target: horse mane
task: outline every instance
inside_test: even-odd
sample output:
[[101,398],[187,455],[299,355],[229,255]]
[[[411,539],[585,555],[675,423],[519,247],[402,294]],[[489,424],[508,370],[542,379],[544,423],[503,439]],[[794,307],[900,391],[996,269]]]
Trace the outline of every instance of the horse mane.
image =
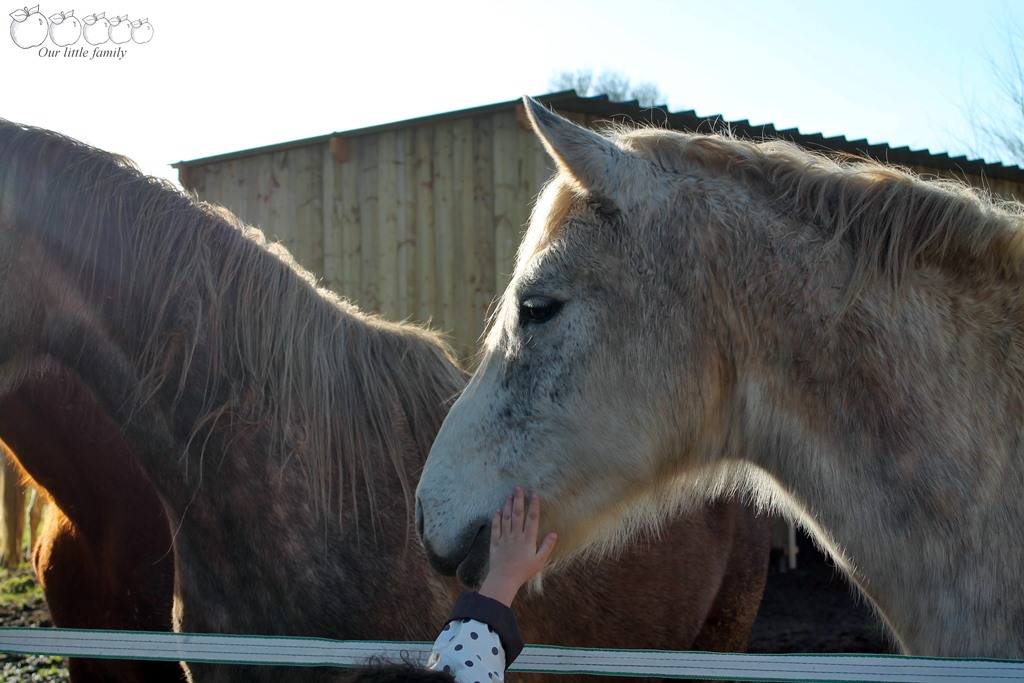
[[[871,283],[882,281],[896,289],[912,269],[927,264],[959,277],[976,277],[980,274],[1015,281],[1024,276],[1024,203],[997,199],[989,193],[956,180],[924,178],[909,170],[851,156],[833,158],[782,140],[748,141],[729,133],[695,134],[653,127],[634,127],[608,122],[604,134],[619,147],[668,173],[691,177],[696,169],[743,186],[743,190],[762,193],[777,218],[784,221],[802,221],[817,228],[827,249],[846,246],[853,266],[841,309],[847,308]],[[556,239],[563,224],[580,201],[598,201],[557,172],[540,192],[531,214],[530,226],[539,226],[526,232],[517,252],[515,278],[526,267],[532,256]],[[488,321],[488,333],[497,327],[494,320]]]
[[[281,245],[268,242],[261,230],[244,224],[226,209],[199,201],[163,180],[143,175],[131,161],[56,133],[0,120],[0,223],[23,239],[43,239],[56,266],[75,270],[85,297],[103,308],[111,337],[126,329],[119,341],[137,361],[138,384],[133,411],[162,396],[176,420],[196,416],[185,428],[202,454],[215,427],[229,429],[225,444],[258,428],[269,440],[258,445],[283,466],[293,458],[304,466],[319,512],[342,509],[346,493],[354,498],[361,480],[373,506],[373,480],[381,471],[374,458],[383,457],[392,464],[408,503],[413,492],[407,474],[423,464],[407,462],[412,445],[425,457],[451,403],[463,387],[466,379],[440,335],[411,324],[389,322],[364,312],[324,288]],[[180,408],[199,390],[202,404]],[[396,417],[405,417],[410,433],[396,429]]]
[[689,174],[695,166],[722,175],[728,175],[762,192],[783,216],[794,216],[817,227],[828,242],[849,244],[854,261],[851,291],[858,291],[875,278],[886,278],[896,286],[910,269],[925,263],[963,273],[981,267],[1008,277],[1019,277],[1024,267],[1024,204],[994,199],[990,194],[958,181],[922,178],[911,171],[852,156],[832,158],[781,140],[754,142],[740,139],[728,134],[696,135],[650,128],[614,131],[611,136],[620,146],[644,156],[671,173]]

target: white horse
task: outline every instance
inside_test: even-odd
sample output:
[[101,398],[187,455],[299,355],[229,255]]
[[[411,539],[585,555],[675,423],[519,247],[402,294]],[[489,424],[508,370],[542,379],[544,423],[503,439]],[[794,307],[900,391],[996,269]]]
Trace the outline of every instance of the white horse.
[[795,515],[875,605],[905,652],[923,655],[1024,657],[1024,286],[1024,237],[1020,205],[999,206],[960,184],[931,182],[870,162],[837,163],[782,143],[760,143],[650,129],[600,135],[570,123],[527,98],[530,120],[560,170],[539,197],[511,280],[486,338],[481,367],[443,424],[417,488],[420,536],[436,568],[472,577],[486,566],[487,519],[515,482],[542,494],[545,530],[561,534],[557,552],[571,554],[629,532],[638,522],[662,519],[673,502],[690,496],[714,497],[739,488]]

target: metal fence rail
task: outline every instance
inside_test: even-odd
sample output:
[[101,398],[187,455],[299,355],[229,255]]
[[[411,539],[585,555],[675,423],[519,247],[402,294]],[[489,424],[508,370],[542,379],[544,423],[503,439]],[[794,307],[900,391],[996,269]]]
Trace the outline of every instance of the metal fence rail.
[[[1024,661],[840,654],[818,655],[764,655],[638,650],[607,650],[538,646],[527,646],[510,670],[541,673],[645,676],[687,679],[723,679],[747,681],[825,681],[913,683],[940,681],[970,681],[974,683],[991,683],[1024,680]],[[330,639],[62,629],[54,628],[0,628],[0,652],[23,654],[237,664],[309,666],[358,666],[372,656],[425,661],[432,644],[420,642],[340,641]]]

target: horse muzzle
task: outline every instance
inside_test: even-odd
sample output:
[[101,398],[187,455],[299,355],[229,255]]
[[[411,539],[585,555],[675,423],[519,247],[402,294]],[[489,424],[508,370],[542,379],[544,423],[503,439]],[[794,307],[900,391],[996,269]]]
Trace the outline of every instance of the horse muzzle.
[[488,566],[490,527],[489,520],[470,526],[460,534],[451,551],[446,553],[438,552],[425,532],[424,525],[424,517],[420,503],[416,503],[416,524],[419,537],[432,569],[445,576],[456,576],[463,585],[471,589],[478,589],[485,576]]

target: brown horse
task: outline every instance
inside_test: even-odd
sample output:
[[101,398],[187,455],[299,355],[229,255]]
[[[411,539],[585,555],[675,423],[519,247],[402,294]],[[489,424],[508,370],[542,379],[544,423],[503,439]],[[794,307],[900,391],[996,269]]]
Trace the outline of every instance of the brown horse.
[[[0,433],[16,455],[17,462],[60,507],[51,507],[33,554],[33,562],[55,624],[67,628],[170,631],[174,564],[166,516],[153,490],[116,425],[108,419],[84,385],[73,376],[53,366],[31,374],[16,391],[0,399]],[[74,681],[184,681],[184,672],[178,663],[70,658],[68,671]]]
[[566,121],[530,99],[527,104],[535,129],[560,170],[538,202],[478,371],[440,431],[420,481],[418,520],[424,541],[439,567],[476,573],[487,548],[476,541],[495,502],[513,481],[538,490],[545,501],[545,524],[561,534],[557,552],[571,553],[623,529],[622,519],[658,519],[684,488],[690,501],[741,486],[796,515],[869,597],[908,654],[1022,658],[1024,649],[1024,390],[1024,206],[999,204],[961,184],[930,181],[874,163],[829,160],[788,145],[647,129],[600,135]]
[[[38,560],[57,625],[175,628],[182,631],[401,640],[429,640],[445,615],[457,587],[430,572],[410,527],[411,492],[426,452],[465,378],[436,334],[366,315],[313,283],[286,252],[221,209],[203,204],[137,171],[128,161],[47,131],[0,122],[0,397],[27,418],[4,421],[8,429],[26,431],[12,448],[29,475],[46,489],[66,516],[41,546]],[[588,572],[554,577],[544,598],[526,598],[520,608],[528,640],[558,632],[551,642],[628,647],[734,649],[744,646],[763,586],[767,555],[765,522],[737,504],[705,508],[671,528],[663,541]],[[334,670],[190,664],[192,680],[331,680]],[[88,571],[106,579],[76,586],[72,557],[96,558]],[[647,614],[656,609],[672,611],[671,624],[651,627]],[[173,558],[173,614],[160,615],[168,603],[167,561]],[[128,601],[115,594],[135,584],[138,592]],[[110,623],[91,610],[112,610]],[[55,418],[61,429],[39,430]],[[124,487],[135,497],[125,506]]]

